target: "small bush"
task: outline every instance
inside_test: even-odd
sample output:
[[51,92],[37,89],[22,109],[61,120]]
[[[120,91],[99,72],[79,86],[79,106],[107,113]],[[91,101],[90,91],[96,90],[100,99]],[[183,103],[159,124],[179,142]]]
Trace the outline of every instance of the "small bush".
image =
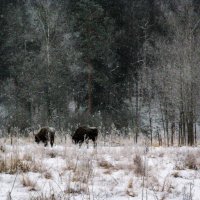
[[22,159],[28,161],[33,161],[31,154],[24,154]]
[[44,177],[47,179],[52,179],[52,174],[50,172],[46,171],[45,173],[44,171]]
[[178,171],[174,171],[171,175],[176,178],[180,177],[182,176],[180,176]]
[[21,158],[15,157],[16,158],[9,157],[11,158],[5,159],[0,160],[0,171],[2,174],[2,172],[11,174],[15,174],[18,171],[22,172],[26,172],[30,171],[31,167],[30,163],[27,162],[20,159]]
[[51,151],[47,153],[50,158],[55,158],[57,156],[57,152],[53,151]]
[[112,164],[105,160],[102,160],[98,162],[98,165],[103,168],[108,169],[115,167],[112,165]]
[[145,182],[145,187],[146,187],[154,191],[158,192],[160,188],[160,184],[158,178],[156,177],[152,174],[149,178],[148,176],[148,182]]
[[129,179],[127,187],[126,194],[131,197],[133,197],[137,196],[135,192],[133,190],[133,179],[131,179],[133,178]]
[[185,159],[185,165],[188,169],[192,169],[197,170],[197,160],[195,156],[193,155],[195,154],[188,154]]
[[5,172],[6,166],[6,164],[4,160],[0,160],[0,173]]
[[72,188],[68,188],[64,191],[65,193],[66,194],[77,194],[86,193],[87,191],[87,187],[79,184],[78,185],[77,183],[75,188],[70,187]]
[[82,164],[77,165],[77,167],[73,174],[72,179],[73,182],[75,182],[88,183],[90,179],[92,176],[93,172],[93,168],[91,160],[84,160],[80,163]]
[[29,187],[29,191],[36,191],[37,190],[36,187],[36,182],[30,179],[30,177],[28,176],[23,175],[21,182],[24,187]]
[[1,144],[0,145],[0,151],[4,153],[6,150],[5,146]]
[[136,175],[144,176],[145,174],[144,166],[143,163],[142,159],[140,155],[136,155],[133,160],[134,164],[134,170]]
[[129,179],[128,184],[128,186],[126,187],[131,188],[133,187],[133,179],[131,179],[133,178]]

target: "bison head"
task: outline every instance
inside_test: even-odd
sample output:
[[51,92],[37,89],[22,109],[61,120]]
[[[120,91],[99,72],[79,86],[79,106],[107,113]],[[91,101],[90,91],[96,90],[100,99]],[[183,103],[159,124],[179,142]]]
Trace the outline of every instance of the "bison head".
[[38,143],[40,142],[40,140],[37,136],[36,134],[35,137],[35,142]]

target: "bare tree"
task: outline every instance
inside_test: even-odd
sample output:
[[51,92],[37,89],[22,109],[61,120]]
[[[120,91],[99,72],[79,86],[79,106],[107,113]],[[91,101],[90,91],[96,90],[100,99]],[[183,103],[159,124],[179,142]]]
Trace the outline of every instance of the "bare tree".
[[[168,15],[168,21],[174,33],[173,38],[174,39],[162,40],[156,44],[159,51],[160,61],[158,66],[156,74],[155,72],[159,97],[161,104],[161,110],[163,114],[163,126],[167,139],[167,145],[169,145],[169,129],[171,126],[171,141],[172,145],[175,132],[176,122],[179,127],[179,145],[189,144],[190,145],[194,145],[195,139],[195,133],[194,129],[197,118],[196,114],[196,110],[199,106],[196,97],[199,97],[199,78],[196,76],[199,72],[198,64],[199,60],[198,54],[199,50],[197,44],[199,40],[197,24],[199,23],[195,15],[193,6],[191,2],[184,2],[180,7],[182,15],[180,18],[180,13]],[[184,17],[185,21],[181,21]],[[169,127],[169,122],[172,125]]]

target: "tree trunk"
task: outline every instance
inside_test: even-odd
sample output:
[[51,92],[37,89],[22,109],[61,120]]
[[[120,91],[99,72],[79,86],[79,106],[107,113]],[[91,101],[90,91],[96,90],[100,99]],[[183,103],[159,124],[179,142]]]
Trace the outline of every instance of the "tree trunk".
[[195,147],[197,144],[197,134],[196,133],[197,129],[197,125],[195,121],[195,126],[194,124],[195,128],[195,132],[194,133],[195,137],[194,135],[195,139],[194,137]]
[[165,124],[166,132],[167,142],[167,146],[169,146],[169,125],[168,112],[168,105],[166,99],[164,104],[165,106],[165,122],[166,126]]
[[92,83],[93,85],[92,80],[93,77],[92,76],[93,67],[91,62],[89,60],[87,64],[88,64],[88,114],[91,115],[92,113],[92,94],[93,96],[92,91]]
[[175,130],[175,122],[172,122],[171,127],[171,146],[175,145],[174,144],[174,140]]
[[152,118],[150,118],[150,127],[151,141],[151,147],[153,143],[153,136],[152,123]]
[[181,142],[182,132],[182,126],[181,119],[181,115],[180,115],[179,128],[178,142],[178,146],[181,146]]
[[149,102],[149,121],[150,133],[151,141],[151,145],[152,147],[153,139],[153,132],[152,123],[151,110],[151,102]]
[[46,106],[47,112],[47,122],[46,122],[48,126],[50,124],[51,118],[51,103],[49,91],[49,86],[47,86],[46,91],[46,104],[47,108]]
[[193,115],[192,111],[188,113],[188,121],[187,125],[188,135],[188,145],[190,146],[194,145],[194,137],[193,122]]
[[163,138],[164,142],[164,145],[166,145],[166,141],[165,143],[166,137],[166,131],[165,124],[163,111],[161,103],[161,100],[159,104],[160,105],[161,115],[162,122],[164,134],[164,140]]
[[168,148],[169,146],[169,123],[167,117],[166,120],[166,129],[167,143]]
[[46,70],[47,75],[46,96],[47,100],[46,98],[47,112],[47,125],[49,125],[51,120],[51,104],[50,95],[51,97],[50,92],[50,77],[51,73],[50,66],[50,35],[49,24],[47,27],[46,45],[47,61],[47,72]]
[[186,119],[184,111],[182,114],[182,127],[183,125],[182,131],[183,129],[182,136],[182,141],[181,141],[183,146],[184,145],[186,144]]
[[138,71],[136,74],[136,87],[135,85],[136,89],[135,87],[136,91],[136,101],[135,108],[136,112],[135,125],[135,134],[136,132],[135,139],[136,144],[138,140],[139,130],[139,84]]

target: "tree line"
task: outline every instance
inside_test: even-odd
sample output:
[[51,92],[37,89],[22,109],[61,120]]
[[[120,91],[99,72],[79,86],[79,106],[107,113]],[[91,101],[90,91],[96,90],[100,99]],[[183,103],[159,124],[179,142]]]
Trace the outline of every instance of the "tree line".
[[0,9],[0,75],[1,89],[0,102],[1,108],[0,112],[1,126],[8,130],[13,127],[19,127],[22,131],[29,127],[48,125],[54,126],[58,129],[71,129],[78,124],[85,124],[101,127],[103,133],[109,133],[113,127],[121,134],[132,134],[136,143],[142,133],[153,143],[155,139],[159,144],[172,145],[176,144],[183,145],[196,145],[198,137],[200,83],[199,74],[200,70],[199,63],[200,2],[196,0],[191,1],[187,0],[170,1],[146,0],[62,0],[2,0],[2,5]]

